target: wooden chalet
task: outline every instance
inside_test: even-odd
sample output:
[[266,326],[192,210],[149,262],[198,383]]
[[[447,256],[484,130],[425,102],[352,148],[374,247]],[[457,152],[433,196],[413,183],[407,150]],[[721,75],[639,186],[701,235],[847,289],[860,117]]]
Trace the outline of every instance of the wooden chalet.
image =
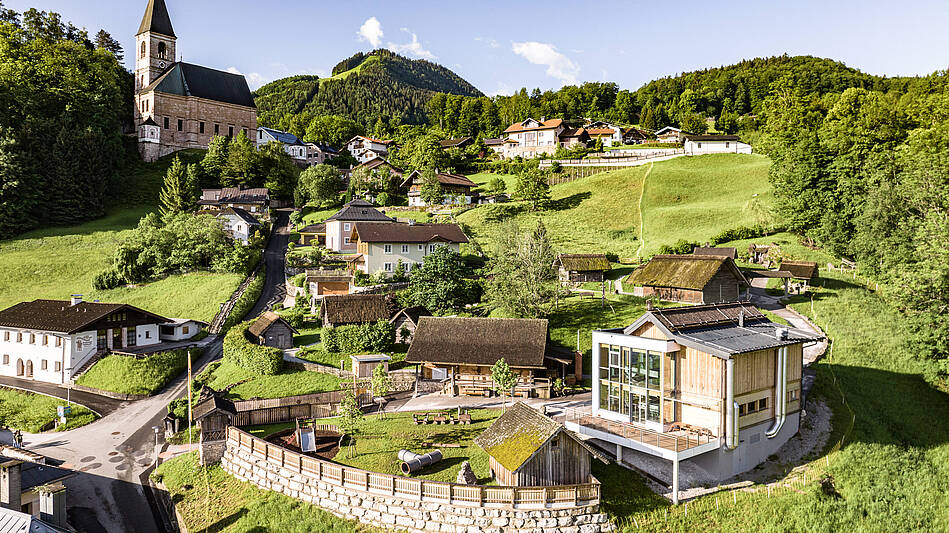
[[423,316],[431,316],[429,310],[423,306],[415,306],[402,309],[392,317],[390,321],[393,325],[395,332],[395,342],[406,344],[410,344],[418,325],[419,319]]
[[282,349],[286,349],[293,348],[293,335],[299,333],[288,322],[279,315],[271,311],[267,311],[260,315],[251,325],[246,332],[250,336],[260,345]]
[[405,361],[420,366],[421,379],[445,382],[445,391],[453,395],[459,394],[491,396],[494,388],[491,369],[498,360],[503,359],[519,377],[514,392],[515,396],[528,397],[533,396],[550,397],[550,381],[547,377],[546,357],[548,340],[548,321],[541,319],[464,318],[422,316],[419,322]]
[[732,258],[717,256],[687,255],[656,255],[644,266],[632,272],[625,280],[625,284],[633,287],[633,294],[645,298],[656,298],[669,301],[698,304],[730,302],[738,301],[743,290],[750,286]]
[[[476,197],[475,190],[478,186],[464,175],[437,171],[436,176],[444,192],[447,203],[460,204],[464,205],[472,203]],[[421,197],[421,191],[423,184],[423,174],[419,171],[414,171],[405,177],[400,186],[402,190],[406,191],[409,201],[409,206],[423,206],[427,205]]]
[[693,255],[700,256],[708,256],[727,257],[736,260],[738,259],[737,248],[733,247],[714,247],[706,245],[707,246],[699,246],[694,248]]
[[458,138],[453,138],[440,141],[439,142],[440,147],[447,150],[455,148],[460,149],[466,148],[474,143],[474,139],[471,137],[462,137]]
[[591,457],[594,456],[606,463],[602,455],[565,428],[559,423],[521,402],[516,402],[474,441],[488,453],[491,474],[501,486],[545,486],[581,484],[591,482]]
[[336,327],[346,325],[371,323],[381,320],[389,320],[390,315],[387,296],[380,294],[349,294],[347,295],[328,295],[323,298],[320,311],[323,327]]
[[561,283],[602,282],[605,278],[605,273],[611,269],[610,263],[605,254],[559,254],[553,265],[558,271],[558,276]]

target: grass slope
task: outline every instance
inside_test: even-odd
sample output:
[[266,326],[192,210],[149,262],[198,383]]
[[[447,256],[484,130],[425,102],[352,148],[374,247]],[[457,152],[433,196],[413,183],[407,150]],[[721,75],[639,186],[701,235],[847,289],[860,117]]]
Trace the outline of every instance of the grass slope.
[[[10,389],[0,388],[0,426],[18,429],[30,433],[39,433],[43,427],[57,419],[57,406],[66,404],[63,400]],[[67,424],[58,430],[65,430],[77,428],[93,421],[97,418],[93,412],[83,407],[73,404],[71,412],[67,417]]]
[[510,217],[528,225],[542,219],[554,245],[560,251],[574,253],[614,253],[621,257],[633,257],[640,245],[640,226],[644,215],[645,239],[644,255],[654,254],[662,244],[672,244],[680,239],[703,241],[726,229],[755,223],[755,205],[767,206],[770,199],[770,187],[767,176],[768,160],[764,157],[727,154],[674,159],[656,163],[649,175],[643,197],[643,214],[639,208],[643,177],[650,167],[644,166],[604,173],[551,187],[552,205],[547,210],[531,213],[521,201],[499,206],[482,206],[460,214],[457,219],[470,228],[476,240],[490,251],[498,220]]
[[160,465],[152,476],[166,486],[188,531],[200,531],[208,533],[229,532],[268,532],[297,533],[320,532],[333,533],[378,532],[379,530],[341,519],[312,505],[298,501],[277,493],[259,489],[249,483],[237,481],[217,464],[206,467],[199,466],[196,452],[177,457]]
[[143,359],[113,354],[101,359],[79,378],[77,384],[122,394],[151,395],[161,390],[165,384],[183,371],[187,366],[187,356],[185,350],[174,351],[155,354]]
[[238,384],[229,390],[225,397],[236,400],[244,400],[254,398],[274,398],[308,394],[339,389],[340,379],[330,375],[316,372],[289,370],[285,369],[276,375],[270,376],[258,375],[240,368],[226,360],[213,364],[198,379],[215,390],[221,390],[231,385]]

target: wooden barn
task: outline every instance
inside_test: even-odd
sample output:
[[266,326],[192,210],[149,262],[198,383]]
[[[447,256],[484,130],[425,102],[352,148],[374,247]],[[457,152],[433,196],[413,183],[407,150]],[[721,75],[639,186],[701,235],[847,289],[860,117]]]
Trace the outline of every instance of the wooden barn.
[[353,294],[349,295],[328,295],[323,298],[320,312],[320,316],[324,327],[336,327],[345,325],[370,323],[382,320],[389,320],[390,314],[386,295],[378,294]]
[[602,282],[606,272],[610,270],[610,263],[605,254],[560,254],[552,265],[558,270],[558,279],[562,283]]
[[806,290],[806,287],[813,282],[813,280],[818,278],[819,274],[818,263],[810,261],[799,261],[783,260],[779,268],[780,270],[788,272],[792,280],[799,280],[803,282],[803,289]]
[[306,285],[311,296],[341,295],[345,295],[350,293],[353,275],[345,270],[306,269]]
[[260,345],[282,349],[286,349],[293,348],[293,335],[298,333],[288,322],[274,312],[268,311],[260,315],[248,329],[247,332]]
[[392,317],[390,321],[393,325],[395,332],[395,342],[406,344],[410,344],[418,325],[419,319],[423,316],[431,316],[431,313],[423,306],[415,306],[402,309]]
[[656,255],[644,266],[631,273],[623,284],[632,286],[634,295],[646,298],[654,297],[662,300],[696,304],[734,302],[739,300],[743,291],[750,285],[732,258],[710,255]]
[[588,483],[591,478],[591,455],[605,461],[603,457],[557,422],[523,403],[519,402],[510,408],[474,441],[488,453],[491,473],[500,486],[549,486]]

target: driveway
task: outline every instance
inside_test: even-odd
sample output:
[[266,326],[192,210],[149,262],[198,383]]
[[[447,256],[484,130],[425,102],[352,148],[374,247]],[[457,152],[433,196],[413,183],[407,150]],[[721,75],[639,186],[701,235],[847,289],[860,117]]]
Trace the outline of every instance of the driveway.
[[274,223],[271,237],[265,250],[262,259],[266,267],[266,277],[265,284],[259,299],[245,318],[250,318],[258,316],[269,308],[272,303],[283,298],[286,279],[285,272],[285,258],[289,240],[288,224],[289,220],[289,211],[279,211]]

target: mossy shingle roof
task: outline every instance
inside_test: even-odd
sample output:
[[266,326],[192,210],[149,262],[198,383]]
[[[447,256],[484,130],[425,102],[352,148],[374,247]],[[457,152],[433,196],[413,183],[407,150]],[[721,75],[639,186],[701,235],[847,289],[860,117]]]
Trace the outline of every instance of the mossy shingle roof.
[[583,272],[586,271],[606,271],[611,269],[610,263],[605,254],[560,254],[555,262],[555,266],[560,266],[569,271]]
[[717,256],[668,255],[656,255],[646,265],[632,272],[626,279],[626,283],[636,286],[667,287],[696,290],[703,290],[721,269],[727,269],[743,286],[748,284],[731,258]]
[[376,294],[352,294],[350,295],[328,295],[323,298],[321,310],[321,315],[325,321],[334,324],[355,324],[373,322],[380,320],[388,320],[390,316],[386,295]]
[[502,466],[509,471],[516,472],[540,449],[552,438],[562,431],[563,427],[558,423],[522,402],[518,402],[510,408],[479,436],[474,441]]
[[804,261],[790,261],[786,260],[781,262],[779,269],[790,273],[792,278],[799,279],[809,280],[818,276],[818,266],[816,262]]
[[492,366],[502,357],[511,367],[524,368],[543,368],[547,342],[548,320],[542,319],[466,318],[421,316],[406,358],[407,363],[434,363],[485,366]]

